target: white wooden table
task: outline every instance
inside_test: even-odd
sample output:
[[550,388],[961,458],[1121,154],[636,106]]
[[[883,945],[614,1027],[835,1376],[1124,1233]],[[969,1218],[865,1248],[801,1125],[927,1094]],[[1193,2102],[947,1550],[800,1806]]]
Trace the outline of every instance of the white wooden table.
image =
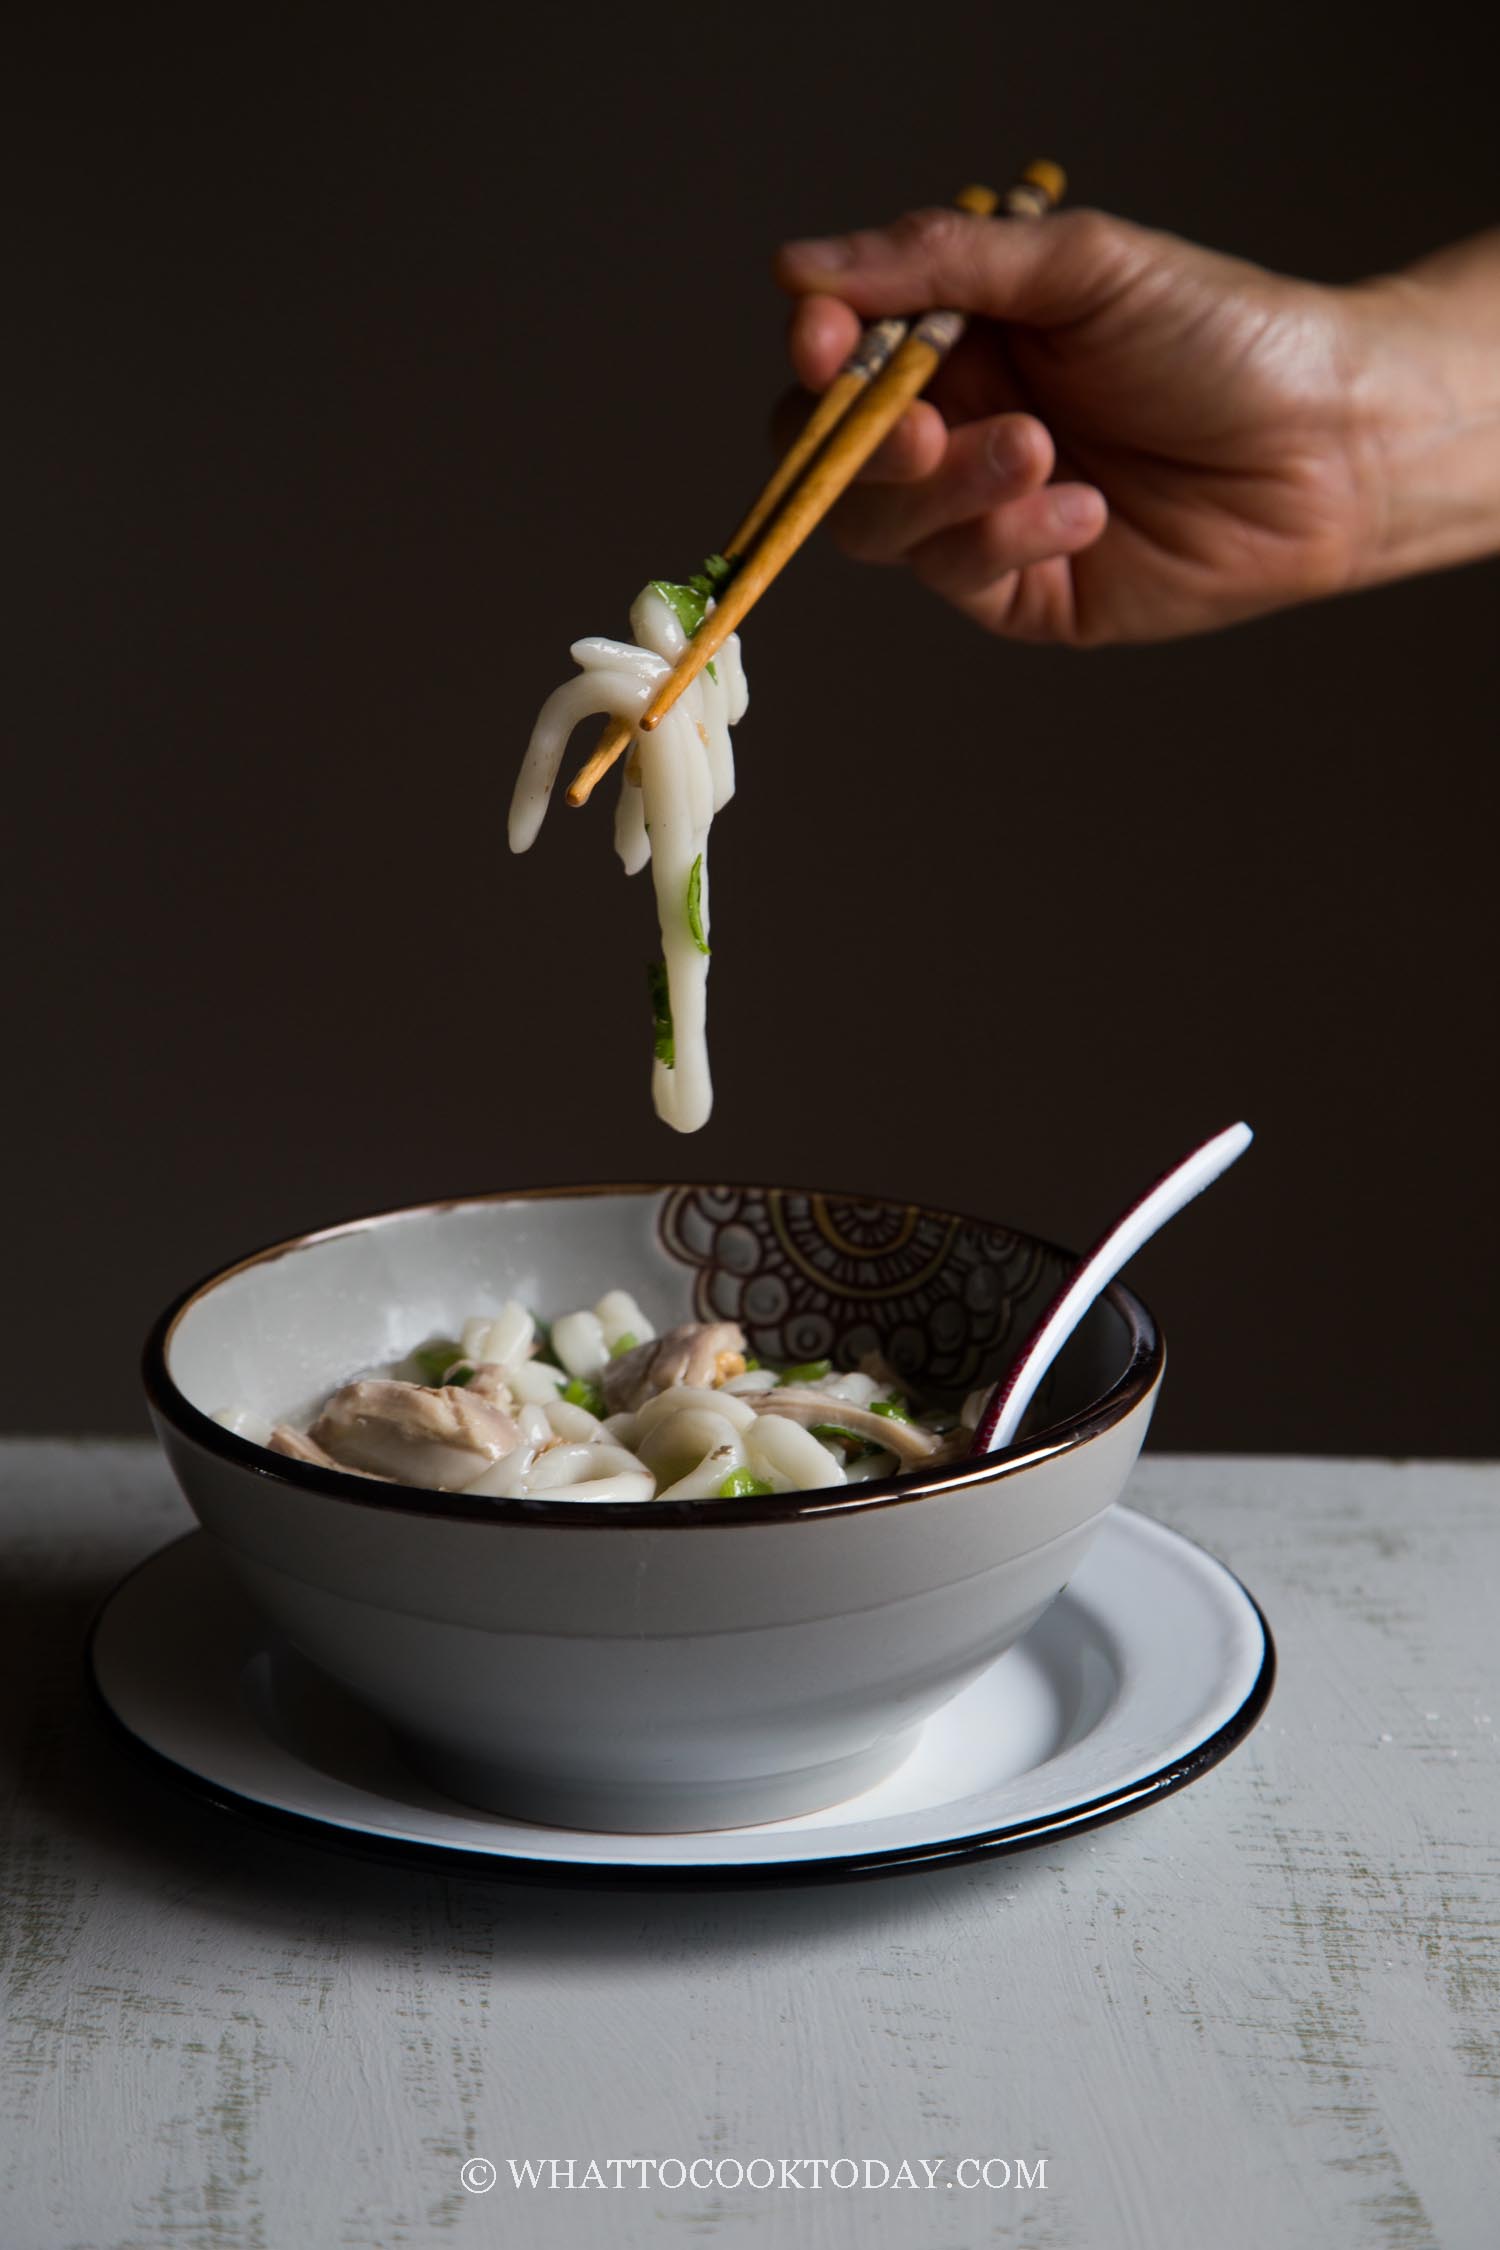
[[[1280,1646],[1281,1680],[1261,1727],[1221,1768],[1139,1817],[1018,1857],[869,1881],[764,1891],[599,1892],[388,1868],[264,1833],[202,1805],[124,1757],[91,1707],[81,1669],[85,1626],[117,1576],[190,1520],[147,1445],[51,1442],[0,1447],[5,1777],[0,2243],[8,2250],[382,2250],[449,2243],[577,2250],[593,2244],[934,2245],[1480,2250],[1500,2242],[1500,1471],[1473,1467],[1146,1457],[1129,1497],[1223,1556],[1263,1602]],[[620,2187],[513,2186],[510,2159],[569,2159]],[[850,2164],[922,2178],[941,2163],[937,2187],[846,2186]],[[481,2157],[499,2169],[489,2193],[466,2192],[460,2166]],[[990,2164],[990,2187],[947,2185],[962,2159]],[[734,2164],[757,2159],[778,2185],[734,2187]]]

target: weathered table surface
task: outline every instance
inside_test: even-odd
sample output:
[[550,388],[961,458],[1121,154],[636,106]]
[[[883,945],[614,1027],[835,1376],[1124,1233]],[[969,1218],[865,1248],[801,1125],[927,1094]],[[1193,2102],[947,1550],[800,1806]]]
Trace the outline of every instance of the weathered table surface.
[[[592,1892],[389,1868],[265,1834],[141,1771],[108,1737],[83,1689],[81,1642],[94,1607],[121,1573],[190,1520],[147,1445],[37,1442],[2,1447],[6,1801],[0,2239],[8,2250],[349,2250],[469,2241],[562,2250],[636,2244],[1150,2246],[1476,2247],[1500,2242],[1500,1683],[1500,1471],[1459,1465],[1150,1458],[1140,1464],[1129,1498],[1223,1556],[1263,1601],[1280,1646],[1281,1680],[1262,1725],[1224,1766],[1141,1816],[1019,1857],[860,1882],[753,1891]],[[937,2187],[846,2186],[811,2168],[818,2157],[889,2167],[944,2163]],[[513,2186],[509,2159],[569,2159],[621,2187]],[[734,2160],[770,2159],[777,2186],[734,2187]],[[459,2167],[482,2156],[500,2170],[490,2193],[466,2193]],[[989,2188],[946,2185],[963,2157],[991,2160]],[[664,2182],[621,2167],[620,2158],[663,2159]]]

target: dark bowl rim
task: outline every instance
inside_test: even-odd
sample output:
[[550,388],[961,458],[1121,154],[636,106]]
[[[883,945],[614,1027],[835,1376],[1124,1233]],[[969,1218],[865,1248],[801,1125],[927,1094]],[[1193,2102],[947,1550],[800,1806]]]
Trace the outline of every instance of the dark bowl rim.
[[972,1489],[1078,1449],[1122,1421],[1153,1393],[1165,1368],[1165,1346],[1154,1317],[1141,1299],[1117,1280],[1102,1293],[1126,1322],[1132,1348],[1125,1368],[1109,1389],[1083,1410],[979,1460],[930,1472],[919,1470],[830,1491],[724,1501],[711,1498],[622,1502],[477,1496],[381,1482],[275,1454],[229,1430],[187,1400],[169,1371],[167,1354],[177,1327],[198,1301],[239,1273],[326,1241],[392,1224],[497,1203],[577,1199],[588,1196],[662,1196],[690,1186],[741,1193],[820,1196],[894,1210],[921,1212],[986,1231],[1003,1231],[1076,1266],[1078,1254],[1002,1222],[854,1189],[678,1180],[674,1181],[581,1183],[489,1191],[401,1206],[302,1232],[241,1256],[198,1280],[171,1301],[152,1326],[143,1349],[142,1377],[152,1416],[189,1442],[272,1483],[362,1507],[459,1521],[643,1529],[678,1524],[723,1528],[825,1518]]

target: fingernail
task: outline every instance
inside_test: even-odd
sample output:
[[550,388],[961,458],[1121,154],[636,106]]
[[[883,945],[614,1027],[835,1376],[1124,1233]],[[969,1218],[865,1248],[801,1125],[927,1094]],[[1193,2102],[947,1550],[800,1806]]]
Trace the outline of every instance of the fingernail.
[[1094,520],[1097,512],[1097,504],[1092,493],[1080,490],[1063,490],[1058,493],[1053,502],[1055,519],[1062,528],[1071,530],[1083,528]]
[[850,261],[850,249],[845,238],[811,238],[791,242],[786,245],[786,254],[801,263],[825,271],[845,267]]
[[993,476],[999,481],[1012,481],[1019,473],[1030,455],[1026,438],[1013,422],[1001,421],[993,424],[987,436],[985,448],[987,464]]

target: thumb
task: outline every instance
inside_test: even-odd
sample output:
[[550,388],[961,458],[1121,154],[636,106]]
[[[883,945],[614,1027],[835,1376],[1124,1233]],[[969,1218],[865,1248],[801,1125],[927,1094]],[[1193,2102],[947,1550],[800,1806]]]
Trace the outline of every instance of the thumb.
[[1082,318],[1118,292],[1149,258],[1153,239],[1147,231],[1093,210],[1069,211],[1039,220],[983,217],[938,207],[910,213],[886,227],[785,245],[777,255],[774,274],[781,288],[797,296],[819,291],[837,296],[863,316],[919,313],[936,307],[1048,327]]

